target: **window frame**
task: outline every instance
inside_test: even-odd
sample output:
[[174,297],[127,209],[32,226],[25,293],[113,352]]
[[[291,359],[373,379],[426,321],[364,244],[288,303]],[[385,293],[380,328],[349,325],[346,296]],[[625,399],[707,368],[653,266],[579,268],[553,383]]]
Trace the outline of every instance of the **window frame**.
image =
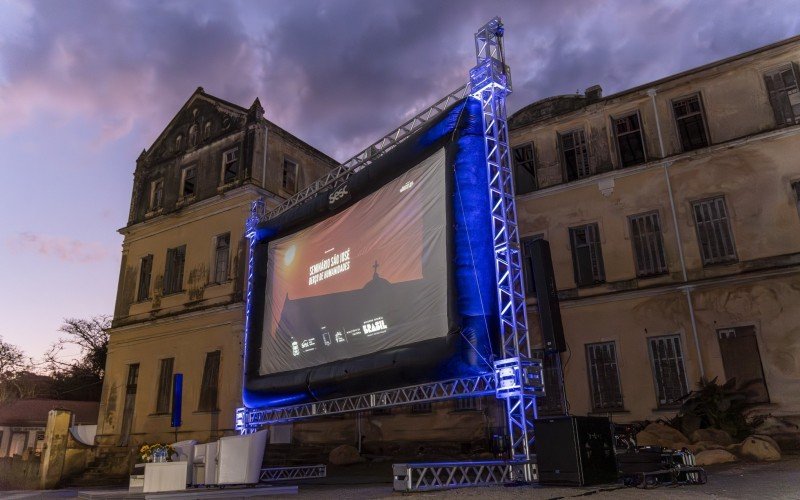
[[[219,383],[221,372],[221,348],[216,350],[207,352],[201,379],[201,384],[198,399],[197,412],[216,412],[220,410],[219,405]],[[216,358],[216,364],[214,370],[209,371],[210,366],[208,362],[213,361],[214,357]],[[213,377],[213,383],[208,383],[211,382]],[[211,373],[215,370],[216,373]]]
[[[568,227],[568,231],[573,265],[573,275],[576,287],[583,288],[599,285],[605,283],[607,279],[605,272],[604,260],[602,252],[602,239],[600,235],[599,222],[592,222]],[[587,238],[587,245],[589,248],[589,256],[590,260],[589,264],[592,268],[592,279],[591,283],[580,280],[580,267],[578,264],[578,255],[576,247],[575,235],[578,230],[586,230],[591,227],[596,236],[596,241],[589,243]],[[596,265],[591,261],[593,253],[596,253]],[[599,274],[595,275],[595,267],[596,267]]]
[[[159,415],[168,414],[171,412],[172,398],[172,381],[175,371],[174,367],[176,358],[172,357],[162,358],[159,361],[159,374],[157,383],[156,400],[156,404],[154,414]],[[169,372],[167,376],[167,369]]]
[[[515,195],[521,195],[530,193],[538,190],[538,182],[536,164],[536,157],[537,157],[533,141],[529,141],[525,143],[517,145],[511,148],[511,157],[513,161],[513,170]],[[520,183],[518,173],[521,170],[526,172],[530,175],[532,183],[532,188],[523,192],[519,189]],[[530,159],[518,162],[517,157],[517,151],[525,148],[530,148]],[[530,171],[522,165],[525,164],[529,164],[531,168]]]
[[[149,212],[155,212],[163,208],[164,196],[164,178],[162,177],[151,180],[150,186]],[[157,199],[156,193],[160,193]]]
[[[687,152],[694,151],[708,147],[713,144],[711,138],[710,131],[708,127],[707,115],[701,91],[699,91],[679,97],[670,100],[672,112],[673,121],[678,138],[678,142],[682,152]],[[705,144],[701,146],[694,147],[687,149],[683,141],[680,128],[679,119],[676,112],[675,105],[682,101],[686,101],[696,97],[699,105],[699,111],[696,113],[700,115],[702,122],[702,129],[704,134]],[[690,115],[684,115],[681,119],[688,117]]]
[[[622,389],[619,361],[617,354],[616,340],[597,342],[585,344],[585,351],[587,367],[587,373],[589,380],[589,387],[591,407],[591,412],[605,412],[624,411],[624,395]],[[613,352],[614,356],[613,363],[616,376],[616,382],[619,395],[619,401],[614,401],[608,405],[599,405],[595,398],[595,386],[594,388],[595,376],[592,367],[592,359],[597,359],[590,356],[590,349],[598,348],[601,346],[609,346],[613,346]]]
[[[557,132],[557,138],[558,150],[563,167],[562,172],[565,182],[570,182],[593,176],[595,174],[590,157],[589,144],[586,137],[585,126],[572,129],[561,132]],[[576,165],[576,178],[570,178],[566,156],[566,152],[563,141],[566,136],[573,136],[574,143],[574,136],[579,133],[582,140],[582,144],[584,149],[585,161],[584,167],[586,172],[584,175],[580,175],[580,168]],[[571,150],[576,149],[573,143]]]
[[[148,254],[140,258],[139,280],[137,284],[137,301],[140,302],[148,300],[151,298],[151,294],[150,290],[152,283],[153,254]],[[146,279],[144,274],[145,262],[148,262],[148,269]]]
[[[179,197],[181,200],[194,198],[196,196],[197,188],[197,163],[192,163],[181,168],[181,172],[180,187]],[[186,181],[188,177],[188,171],[194,171],[192,176],[193,182],[192,193],[186,195]]]
[[[299,163],[288,157],[284,157],[283,160],[282,167],[281,188],[285,191],[291,193],[297,192],[299,173]],[[293,173],[294,181],[294,185],[290,187],[286,185],[287,173],[287,164],[293,165],[294,175]]]
[[[612,115],[610,117],[614,139],[616,153],[619,161],[619,168],[627,168],[648,163],[648,155],[646,143],[644,135],[644,130],[640,111],[637,109],[630,112]],[[617,129],[617,121],[627,118],[635,115],[638,123],[638,132],[642,148],[642,161],[635,163],[625,164],[622,155],[622,151],[620,145],[620,136]],[[623,135],[630,135],[636,132],[627,132]]]
[[[762,71],[761,75],[764,82],[767,98],[774,115],[776,127],[785,127],[800,123],[800,111],[795,114],[794,107],[791,103],[790,94],[788,87],[783,87],[780,91],[771,89],[768,80],[783,73],[788,70],[792,72],[792,75],[795,81],[795,93],[798,94],[798,99],[800,99],[800,70],[796,62],[790,61]],[[774,94],[780,94],[782,91],[789,105],[789,110],[792,114],[792,119],[788,120],[784,118],[781,122],[778,116],[780,112],[781,116],[784,112],[775,108],[776,103]]]
[[[703,268],[721,265],[728,265],[738,262],[738,253],[736,247],[736,240],[731,223],[731,218],[725,195],[717,195],[690,201],[690,207],[695,229],[695,234]],[[701,235],[700,226],[697,216],[696,206],[705,203],[715,202],[721,199],[723,208],[725,211],[725,223],[732,250],[731,254],[715,258],[707,258],[704,252],[703,239]],[[717,233],[716,226],[712,233]],[[720,246],[717,242],[716,246]]]
[[[680,334],[674,333],[675,334],[660,335],[647,337],[648,354],[650,362],[655,392],[657,407],[668,409],[680,406],[680,401],[689,391],[689,387],[684,356],[684,350]],[[661,390],[655,360],[653,343],[660,340],[669,340],[673,341],[673,346],[676,342],[680,352],[680,354],[675,356],[676,368],[679,364],[678,375],[682,393],[675,399],[671,401],[661,402]],[[675,352],[673,347],[673,355]]]
[[792,193],[794,197],[794,202],[799,217],[800,215],[800,179],[796,179],[791,181],[790,182],[790,186]]
[[[186,257],[186,244],[167,249],[165,267],[162,290],[163,290],[163,295],[170,295],[184,292],[184,284],[183,286]],[[182,254],[180,269],[175,277],[172,277],[172,270],[171,265],[173,265],[173,260],[177,254]],[[172,288],[175,284],[179,287],[176,289]]]
[[[238,179],[241,172],[241,161],[239,151],[239,146],[223,151],[222,158],[220,176],[220,186],[227,186],[235,183]],[[236,164],[236,171],[232,179],[228,182],[226,174],[228,170],[228,165],[234,163]],[[232,160],[229,159],[229,155],[232,155]]]
[[[213,258],[212,263],[213,266],[212,283],[217,284],[223,283],[230,280],[230,266],[231,244],[231,232],[227,232],[216,235],[213,239],[213,247],[212,254]],[[220,246],[219,247],[220,241],[225,238],[227,238],[227,242],[226,253],[224,261],[225,264],[224,279],[220,280],[220,270],[219,266],[220,262],[219,256]]]
[[[633,255],[634,264],[637,278],[642,279],[651,278],[665,275],[669,273],[669,264],[664,243],[663,233],[664,229],[660,219],[660,213],[658,209],[650,211],[627,216],[628,226]],[[634,235],[634,228],[633,223],[635,219],[641,219],[654,216],[658,225],[658,230],[656,235],[658,246],[661,250],[660,257],[663,261],[663,267],[648,273],[640,269],[637,248],[637,240]]]

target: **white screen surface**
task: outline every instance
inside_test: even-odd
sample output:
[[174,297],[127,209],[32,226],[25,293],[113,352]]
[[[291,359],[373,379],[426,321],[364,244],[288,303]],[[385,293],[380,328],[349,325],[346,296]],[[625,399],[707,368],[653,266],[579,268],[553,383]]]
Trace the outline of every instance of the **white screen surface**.
[[447,247],[445,159],[444,150],[440,150],[403,174],[341,212],[310,227],[270,242],[268,246],[266,295],[260,369],[262,375],[311,367],[333,361],[356,357],[402,345],[447,335]]

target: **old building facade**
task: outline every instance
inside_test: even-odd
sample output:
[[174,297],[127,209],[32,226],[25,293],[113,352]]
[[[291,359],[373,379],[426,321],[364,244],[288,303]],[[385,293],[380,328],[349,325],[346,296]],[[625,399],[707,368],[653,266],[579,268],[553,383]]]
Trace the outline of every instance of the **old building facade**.
[[[550,243],[568,350],[560,356],[565,381],[567,410],[574,414],[612,414],[617,421],[664,418],[674,412],[677,400],[703,378],[723,381],[734,377],[760,411],[781,415],[800,415],[800,94],[798,90],[800,36],[606,97],[597,85],[582,95],[557,96],[534,103],[515,113],[509,120],[523,253],[531,240],[544,237]],[[546,412],[565,411],[557,381],[558,359],[547,356],[549,397],[539,406]],[[537,328],[536,299],[529,293],[529,316],[532,327]]]
[[[124,450],[129,454],[142,443],[195,439],[203,442],[233,431],[235,409],[240,406],[247,248],[244,232],[252,201],[263,198],[268,206],[275,205],[337,165],[335,161],[264,118],[264,111],[257,98],[249,109],[219,99],[198,88],[150,148],[142,152],[136,163],[128,224],[120,230],[124,237],[121,267],[96,439],[101,448]],[[170,427],[173,374],[183,374],[182,423],[177,432]],[[127,469],[127,461],[118,456],[121,467]]]

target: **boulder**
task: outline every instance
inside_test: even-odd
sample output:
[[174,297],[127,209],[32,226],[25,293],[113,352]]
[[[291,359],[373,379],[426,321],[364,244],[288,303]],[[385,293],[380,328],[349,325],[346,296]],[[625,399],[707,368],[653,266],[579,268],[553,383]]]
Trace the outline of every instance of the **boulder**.
[[333,465],[349,465],[362,462],[364,461],[355,447],[348,445],[341,445],[330,451],[329,458],[329,463]]
[[754,430],[754,434],[759,435],[767,435],[773,438],[780,446],[781,450],[796,450],[800,449],[800,427],[788,417],[780,418],[772,416],[766,416],[763,420]]
[[688,443],[690,440],[678,430],[672,427],[659,423],[651,423],[643,430],[654,435],[658,438],[669,443]]
[[756,439],[761,439],[767,441],[780,451],[781,451],[781,448],[775,439],[767,435],[763,435],[755,434],[752,437]]
[[662,441],[658,436],[652,433],[643,430],[636,434],[636,444],[639,446],[663,446]]
[[690,436],[693,443],[702,442],[712,442],[724,447],[735,443],[735,440],[726,431],[718,429],[708,428],[706,429],[696,429]]
[[697,465],[701,466],[732,462],[737,460],[736,456],[725,450],[706,450],[697,454],[695,457]]
[[780,450],[773,442],[752,436],[745,439],[741,444],[739,455],[743,458],[756,461],[775,461],[780,460],[781,456]]
[[726,449],[726,446],[721,445],[715,442],[707,441],[701,441],[694,444],[702,446],[704,450],[722,449]]

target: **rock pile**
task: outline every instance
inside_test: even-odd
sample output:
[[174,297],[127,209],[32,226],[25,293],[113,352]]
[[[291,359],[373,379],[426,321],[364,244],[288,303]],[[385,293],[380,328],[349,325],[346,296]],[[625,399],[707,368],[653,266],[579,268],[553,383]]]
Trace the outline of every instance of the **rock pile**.
[[717,429],[699,429],[693,432],[689,438],[676,429],[661,423],[652,423],[636,435],[638,446],[660,446],[671,449],[680,450],[685,448],[694,453],[698,465],[707,465],[730,462],[740,459],[755,461],[768,461],[781,460],[781,449],[777,442],[769,436],[756,434],[738,443],[727,432]]

